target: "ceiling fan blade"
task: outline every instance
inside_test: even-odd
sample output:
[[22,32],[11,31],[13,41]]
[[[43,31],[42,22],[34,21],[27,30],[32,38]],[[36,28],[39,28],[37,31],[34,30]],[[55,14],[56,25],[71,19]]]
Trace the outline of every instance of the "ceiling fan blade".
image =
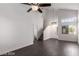
[[51,6],[51,3],[42,3],[38,5],[41,7],[46,7]]
[[31,8],[26,11],[29,12],[33,9]]
[[39,7],[38,11],[41,13],[42,13],[42,11]]

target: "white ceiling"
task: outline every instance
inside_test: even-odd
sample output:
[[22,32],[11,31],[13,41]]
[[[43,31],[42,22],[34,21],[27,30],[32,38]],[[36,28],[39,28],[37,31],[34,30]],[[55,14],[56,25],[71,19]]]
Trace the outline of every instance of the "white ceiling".
[[[68,9],[75,10],[79,10],[79,3],[50,3],[53,5],[50,7],[41,7],[42,10],[45,10],[48,9],[46,10],[54,8],[57,9]],[[30,6],[29,6],[28,9],[32,7]],[[26,6],[25,4],[24,6]],[[27,6],[28,6],[28,5],[27,4]]]
[[58,9],[70,9],[75,10],[79,10],[79,3],[52,3],[52,6],[51,7]]

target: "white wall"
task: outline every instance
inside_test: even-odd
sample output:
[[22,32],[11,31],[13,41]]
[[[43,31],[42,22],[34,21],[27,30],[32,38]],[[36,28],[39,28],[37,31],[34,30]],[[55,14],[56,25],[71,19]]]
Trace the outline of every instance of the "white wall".
[[51,39],[49,38],[54,38],[58,39],[57,30],[57,24],[55,24],[47,26],[45,30],[44,31],[44,40]]
[[50,7],[51,8],[49,8],[45,11],[44,18],[44,25],[45,27],[48,26],[49,22],[54,21],[58,22],[57,9],[54,9]]
[[78,11],[78,45],[79,43],[79,9]]
[[33,12],[31,15],[34,17],[30,18],[34,21],[33,22],[34,27],[33,25],[34,29],[34,34],[37,39],[39,38],[42,32],[43,26],[43,18],[41,13],[37,12]]
[[[28,6],[20,4],[0,4],[0,54],[3,54],[7,52],[12,51],[16,49],[18,49],[29,45],[33,44],[34,36],[34,30],[33,26],[34,28],[33,23],[34,20],[39,24],[36,26],[40,26],[38,28],[38,30],[43,27],[41,27],[42,25],[42,21],[39,19],[42,19],[40,14],[35,14],[38,12],[32,13],[34,12],[27,13],[27,10],[31,7],[29,6]],[[35,20],[40,20],[38,21]]]
[[54,27],[52,23],[52,25],[48,25],[50,24],[48,23],[55,22],[58,24],[58,20],[57,9],[49,8],[47,9],[49,10],[44,11],[47,13],[45,14],[44,15],[44,25],[46,28],[44,31],[44,40],[51,38],[58,38],[57,31],[57,27]]

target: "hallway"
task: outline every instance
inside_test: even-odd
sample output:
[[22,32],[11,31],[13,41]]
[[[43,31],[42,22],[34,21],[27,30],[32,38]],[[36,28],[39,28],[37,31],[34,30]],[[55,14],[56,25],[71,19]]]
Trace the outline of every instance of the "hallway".
[[[16,51],[13,51],[16,54],[14,56],[79,56],[79,47],[77,43],[74,43],[74,42],[68,42],[68,41],[60,41],[55,39],[49,39],[44,41],[35,41],[33,45],[27,47],[24,47],[24,48],[17,50]],[[6,56],[7,55],[8,56],[7,54],[4,54]],[[10,56],[10,55],[9,56]]]

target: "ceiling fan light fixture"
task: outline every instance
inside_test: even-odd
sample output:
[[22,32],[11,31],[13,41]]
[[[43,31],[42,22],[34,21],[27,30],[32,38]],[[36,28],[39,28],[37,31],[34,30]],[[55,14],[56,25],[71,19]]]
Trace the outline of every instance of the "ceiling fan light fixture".
[[32,8],[33,11],[37,11],[38,10],[38,6],[33,5]]

